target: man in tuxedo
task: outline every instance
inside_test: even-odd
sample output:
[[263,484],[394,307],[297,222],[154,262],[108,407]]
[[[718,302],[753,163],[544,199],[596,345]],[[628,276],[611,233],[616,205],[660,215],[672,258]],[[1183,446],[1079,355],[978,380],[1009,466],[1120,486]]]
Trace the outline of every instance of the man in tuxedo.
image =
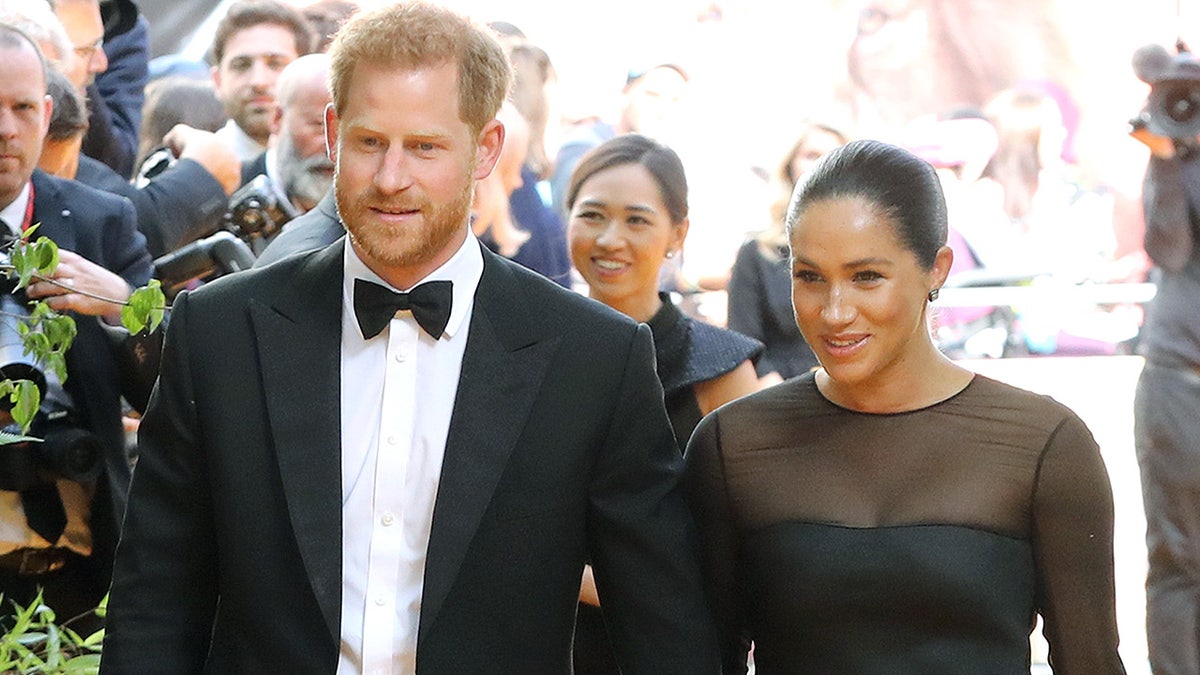
[[[0,589],[6,601],[31,602],[38,587],[45,588],[45,602],[65,618],[95,607],[107,589],[118,524],[122,518],[130,472],[122,423],[122,396],[139,408],[143,406],[150,386],[136,387],[152,380],[157,369],[152,342],[129,336],[120,325],[120,302],[128,298],[133,287],[148,283],[151,267],[144,237],[136,230],[133,206],[125,199],[47,175],[36,168],[52,107],[47,91],[47,63],[36,43],[16,28],[0,23],[0,219],[7,240],[37,225],[35,236],[46,236],[60,247],[60,263],[50,279],[33,282],[23,293],[32,299],[44,299],[54,310],[75,315],[77,334],[66,356],[67,380],[60,382],[48,373],[42,408],[32,431],[47,440],[41,447],[5,446],[0,475]],[[38,451],[69,436],[98,454],[91,472],[70,473]]]
[[326,248],[218,279],[176,299],[159,382],[139,434],[139,457],[114,575],[102,672],[570,673],[573,620],[584,561],[591,560],[618,659],[626,673],[716,673],[714,634],[700,586],[693,528],[677,485],[682,462],[665,414],[648,329],[485,250],[470,233],[468,219],[474,183],[491,172],[503,144],[504,128],[495,118],[512,78],[502,49],[490,33],[442,7],[414,2],[359,13],[345,24],[331,47],[332,104],[326,113],[327,143],[336,166],[336,210],[349,235]]

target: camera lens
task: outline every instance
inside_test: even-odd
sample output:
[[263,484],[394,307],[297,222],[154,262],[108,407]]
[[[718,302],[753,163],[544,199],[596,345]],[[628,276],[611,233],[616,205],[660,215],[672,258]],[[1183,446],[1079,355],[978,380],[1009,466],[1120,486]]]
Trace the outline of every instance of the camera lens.
[[1148,127],[1151,132],[1179,140],[1193,140],[1200,132],[1200,80],[1190,79],[1175,79],[1158,82],[1152,87],[1147,108],[1149,114]]
[[1181,124],[1186,124],[1196,116],[1200,102],[1200,91],[1193,88],[1180,87],[1169,92],[1164,101],[1165,112],[1174,121]]

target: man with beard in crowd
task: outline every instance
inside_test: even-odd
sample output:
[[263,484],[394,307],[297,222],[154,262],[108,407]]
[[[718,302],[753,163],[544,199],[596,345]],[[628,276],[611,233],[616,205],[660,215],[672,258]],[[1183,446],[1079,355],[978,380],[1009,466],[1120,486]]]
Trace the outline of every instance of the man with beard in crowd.
[[240,0],[232,5],[217,27],[211,51],[213,83],[230,119],[226,126],[216,133],[233,148],[240,161],[249,162],[266,150],[276,112],[276,88],[279,74],[291,61],[311,51],[312,36],[310,27],[304,17],[291,7],[275,0]]
[[276,90],[279,107],[276,116],[275,145],[244,166],[242,172],[243,185],[260,175],[266,176],[271,188],[289,219],[311,210],[328,191],[332,183],[334,167],[326,152],[324,132],[324,111],[331,98],[328,86],[328,56],[321,52],[301,57],[287,66],[280,74]]

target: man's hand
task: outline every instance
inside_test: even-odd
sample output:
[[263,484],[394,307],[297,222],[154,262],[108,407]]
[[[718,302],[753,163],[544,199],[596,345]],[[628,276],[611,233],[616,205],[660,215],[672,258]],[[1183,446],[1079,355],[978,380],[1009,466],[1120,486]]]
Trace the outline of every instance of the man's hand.
[[222,186],[227,195],[231,195],[241,184],[241,164],[233,150],[213,133],[183,124],[176,124],[164,137],[164,143],[178,159],[193,159],[213,175]]
[[58,266],[50,280],[40,280],[30,284],[25,291],[30,299],[43,299],[54,311],[63,312],[70,310],[85,315],[99,316],[111,325],[120,325],[122,305],[130,296],[132,290],[127,282],[116,274],[72,252],[60,249]]

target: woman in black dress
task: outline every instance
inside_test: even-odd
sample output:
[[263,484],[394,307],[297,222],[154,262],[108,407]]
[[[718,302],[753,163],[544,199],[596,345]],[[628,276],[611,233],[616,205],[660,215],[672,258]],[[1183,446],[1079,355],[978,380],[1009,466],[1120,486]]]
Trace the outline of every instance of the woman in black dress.
[[[687,184],[682,164],[674,151],[646,137],[629,133],[606,142],[586,154],[574,170],[565,200],[570,213],[568,239],[573,264],[587,283],[590,296],[639,321],[647,323],[654,337],[658,374],[664,389],[665,403],[681,452],[700,418],[721,405],[759,389],[753,363],[763,348],[759,341],[689,318],[659,288],[660,271],[665,260],[673,257],[682,248],[688,229]],[[618,673],[612,659],[590,575],[585,575],[576,629],[575,674]]]
[[856,141],[831,152],[796,189],[788,214],[793,300],[798,326],[820,361],[820,369],[732,403],[703,419],[688,448],[685,480],[700,530],[711,603],[718,623],[726,672],[744,673],[752,644],[757,675],[816,673],[1029,673],[1029,635],[1040,613],[1055,673],[1094,675],[1125,672],[1117,652],[1112,549],[1113,512],[1110,485],[1095,440],[1073,411],[1050,399],[969,372],[939,353],[926,324],[927,307],[951,269],[944,200],[933,167],[902,149],[875,141]]

